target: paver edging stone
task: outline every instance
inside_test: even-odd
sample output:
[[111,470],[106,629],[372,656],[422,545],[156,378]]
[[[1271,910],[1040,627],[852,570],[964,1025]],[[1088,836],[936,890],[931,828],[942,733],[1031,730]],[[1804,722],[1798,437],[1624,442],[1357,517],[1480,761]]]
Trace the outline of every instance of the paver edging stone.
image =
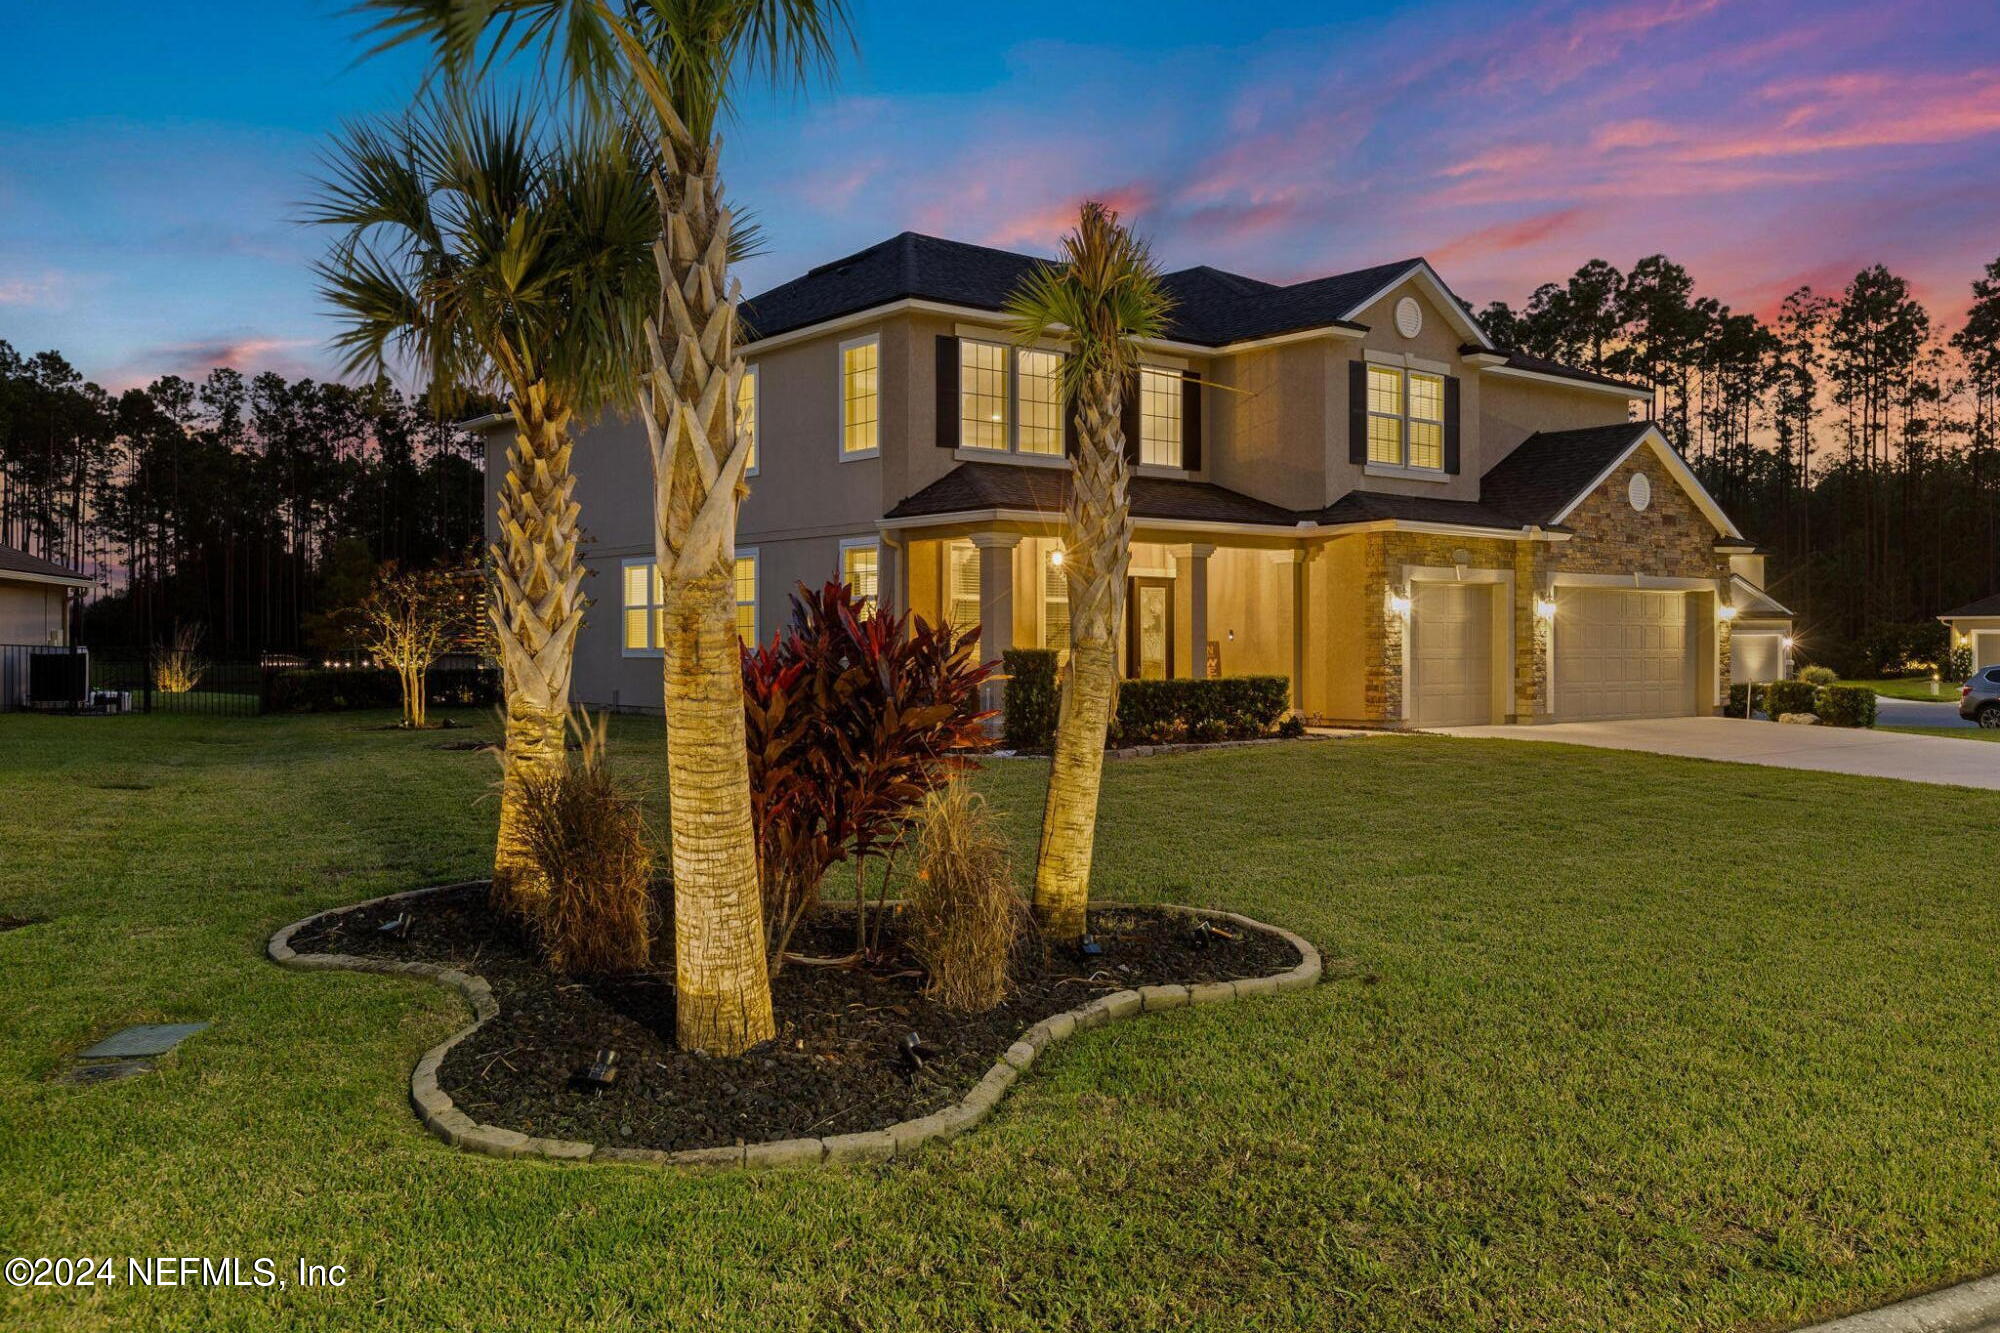
[[[1152,986],[1101,995],[1075,1008],[1044,1018],[1025,1031],[960,1101],[925,1116],[858,1133],[676,1151],[615,1147],[533,1137],[516,1130],[477,1123],[458,1109],[436,1081],[448,1051],[500,1013],[498,1002],[485,978],[441,965],[338,954],[301,954],[289,942],[301,930],[326,917],[485,884],[473,881],[416,889],[330,909],[286,926],[270,936],[266,954],[277,965],[298,970],[340,970],[423,977],[457,991],[474,1012],[474,1021],[423,1053],[412,1069],[410,1099],[421,1122],[433,1134],[459,1149],[505,1158],[538,1157],[654,1167],[701,1168],[754,1168],[884,1160],[913,1153],[927,1143],[951,1139],[977,1126],[1046,1047],[1078,1031],[1165,1008],[1218,1002],[1309,987],[1320,980],[1323,968],[1318,949],[1294,932],[1229,911],[1162,904],[1153,906],[1276,935],[1297,949],[1301,961],[1286,971],[1239,982]],[[1093,906],[1108,909],[1127,905],[1106,903]]]

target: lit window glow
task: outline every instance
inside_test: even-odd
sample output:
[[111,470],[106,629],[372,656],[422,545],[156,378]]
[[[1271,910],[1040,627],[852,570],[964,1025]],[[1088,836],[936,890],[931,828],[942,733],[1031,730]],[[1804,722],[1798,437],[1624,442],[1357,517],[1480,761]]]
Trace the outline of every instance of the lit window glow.
[[842,346],[842,452],[846,455],[871,453],[879,448],[879,360],[877,339],[870,337]]
[[871,613],[878,604],[879,578],[879,547],[875,542],[857,543],[844,543],[841,550],[841,578]]
[[739,382],[736,399],[736,428],[740,438],[748,440],[745,473],[756,473],[758,465],[758,367],[748,366]]
[[1367,368],[1367,462],[1381,465],[1439,471],[1444,468],[1444,378],[1438,375],[1371,364]]
[[1006,346],[967,338],[960,340],[960,443],[963,447],[1005,451],[1008,447],[1008,372],[1009,350]]
[[[662,651],[665,633],[664,583],[654,561],[635,561],[624,564],[622,578],[622,643],[627,653],[648,653]],[[757,557],[755,552],[739,552],[733,561],[732,576],[738,637],[753,644],[757,641]]]
[[1062,357],[1056,352],[1025,348],[1017,353],[1017,378],[1019,407],[1018,448],[1021,453],[1045,456],[1060,456],[1064,451],[1064,420],[1059,378]]
[[1178,372],[1142,368],[1139,382],[1140,464],[1150,466],[1183,467],[1182,378]]

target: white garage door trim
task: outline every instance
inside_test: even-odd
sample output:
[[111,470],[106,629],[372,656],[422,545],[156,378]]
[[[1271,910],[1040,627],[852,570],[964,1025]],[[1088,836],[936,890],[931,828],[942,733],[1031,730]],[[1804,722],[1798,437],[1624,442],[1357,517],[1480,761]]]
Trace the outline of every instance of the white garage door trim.
[[[1695,659],[1703,639],[1686,590],[1637,587],[1627,585],[1559,586],[1551,650],[1552,711],[1558,721],[1689,715],[1698,711],[1699,670]],[[1625,643],[1601,652],[1587,644],[1590,637],[1621,637]],[[1617,661],[1617,679],[1593,679],[1594,666]],[[1633,639],[1651,640],[1656,629],[1661,647],[1633,646]],[[1613,632],[1593,636],[1590,631]]]

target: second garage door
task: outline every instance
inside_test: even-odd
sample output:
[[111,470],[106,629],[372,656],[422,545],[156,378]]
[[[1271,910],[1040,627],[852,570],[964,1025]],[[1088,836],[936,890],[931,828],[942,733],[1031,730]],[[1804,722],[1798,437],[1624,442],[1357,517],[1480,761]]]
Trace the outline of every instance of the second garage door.
[[1564,720],[1688,715],[1694,711],[1694,680],[1686,593],[1568,587],[1559,589],[1555,625],[1555,714]]

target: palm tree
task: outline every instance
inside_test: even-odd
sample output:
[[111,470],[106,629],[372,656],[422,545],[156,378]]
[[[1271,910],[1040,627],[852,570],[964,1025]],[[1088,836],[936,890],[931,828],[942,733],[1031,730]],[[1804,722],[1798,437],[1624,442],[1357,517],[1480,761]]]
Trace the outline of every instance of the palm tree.
[[505,107],[446,96],[426,100],[403,119],[352,126],[336,145],[312,220],[343,229],[330,257],[317,266],[324,294],[344,319],[336,342],[351,369],[380,373],[393,358],[428,372],[434,384],[503,394],[514,419],[515,435],[501,492],[490,616],[502,663],[506,724],[493,894],[497,905],[518,910],[537,892],[522,837],[521,799],[529,777],[563,768],[573,652],[584,609],[570,426],[574,416],[594,414],[637,373],[658,222],[646,176],[634,165],[631,143],[580,126],[547,131],[518,103]]
[[1073,403],[1078,445],[1066,514],[1063,570],[1070,586],[1070,657],[1061,688],[1057,731],[1037,858],[1034,903],[1046,935],[1060,942],[1075,942],[1084,932],[1105,741],[1118,685],[1116,638],[1123,614],[1132,525],[1127,492],[1130,471],[1120,417],[1126,395],[1135,392],[1140,360],[1137,340],[1162,335],[1171,306],[1145,243],[1120,224],[1117,214],[1095,201],[1083,203],[1077,230],[1063,239],[1061,264],[1037,266],[1006,306],[1017,338],[1026,345],[1059,336],[1070,344],[1059,374],[1066,400]]
[[733,605],[734,539],[749,441],[735,432],[734,406],[743,365],[736,355],[738,292],[728,277],[731,218],[719,185],[720,127],[735,77],[748,70],[797,87],[831,65],[836,45],[849,29],[845,0],[370,0],[386,45],[417,39],[433,44],[449,74],[464,74],[498,53],[539,51],[589,106],[644,124],[657,155],[651,174],[658,207],[657,303],[645,331],[649,362],[637,399],[651,447],[655,487],[655,549],[665,597],[663,643],[675,929],[677,1035],[681,1047],[732,1056],[775,1035],[751,812],[740,660]]

